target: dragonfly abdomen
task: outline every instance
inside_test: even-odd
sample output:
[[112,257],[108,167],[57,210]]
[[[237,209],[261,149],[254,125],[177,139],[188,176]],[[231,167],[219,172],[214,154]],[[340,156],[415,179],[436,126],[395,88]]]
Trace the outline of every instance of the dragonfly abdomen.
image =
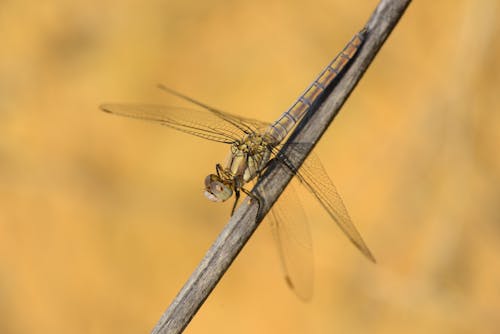
[[337,75],[341,72],[356,53],[364,40],[364,31],[359,32],[361,33],[356,34],[340,53],[336,56],[332,62],[328,64],[316,79],[287,111],[283,113],[279,119],[269,126],[266,132],[266,136],[271,143],[277,144],[281,142],[303,116],[319,99],[324,91],[332,82]]

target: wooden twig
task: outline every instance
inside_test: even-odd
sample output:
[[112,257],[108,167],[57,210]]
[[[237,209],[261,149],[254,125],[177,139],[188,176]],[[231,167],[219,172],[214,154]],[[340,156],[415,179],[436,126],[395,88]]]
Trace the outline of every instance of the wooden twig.
[[[158,322],[152,332],[153,334],[181,333],[185,328],[244,246],[293,176],[289,169],[280,164],[276,163],[268,167],[253,190],[261,199],[258,206],[257,201],[245,200],[229,221],[187,282]],[[328,127],[374,58],[380,48],[403,14],[411,0],[381,0],[365,27],[366,31],[366,39],[361,49],[346,72],[340,79],[334,89],[329,94],[322,105],[315,111],[308,114],[301,122],[283,149],[285,154],[292,152],[286,148],[295,143],[311,143],[309,151],[300,152],[300,156],[295,155],[289,158],[294,166],[300,166],[314,146]]]

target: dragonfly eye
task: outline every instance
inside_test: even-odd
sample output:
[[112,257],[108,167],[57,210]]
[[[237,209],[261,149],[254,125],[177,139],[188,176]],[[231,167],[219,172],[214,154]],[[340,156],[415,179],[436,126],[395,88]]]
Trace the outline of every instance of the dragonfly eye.
[[210,200],[216,202],[222,202],[226,200],[232,196],[233,190],[229,185],[224,183],[222,179],[217,175],[213,174],[209,174],[205,179],[205,196]]

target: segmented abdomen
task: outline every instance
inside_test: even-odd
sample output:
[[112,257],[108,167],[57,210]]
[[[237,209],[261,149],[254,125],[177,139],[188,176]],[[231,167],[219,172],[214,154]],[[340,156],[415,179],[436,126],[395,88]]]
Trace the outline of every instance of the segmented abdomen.
[[357,52],[364,39],[364,30],[354,36],[350,42],[345,47],[326,67],[315,80],[289,109],[281,115],[279,119],[272,124],[266,131],[266,135],[271,144],[278,144],[283,140],[300,119],[318,99],[333,80],[344,68]]

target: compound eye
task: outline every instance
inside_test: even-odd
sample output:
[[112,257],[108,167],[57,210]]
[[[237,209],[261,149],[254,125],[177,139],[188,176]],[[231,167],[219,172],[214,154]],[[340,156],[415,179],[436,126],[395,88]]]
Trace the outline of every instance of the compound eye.
[[208,190],[212,188],[214,184],[222,183],[222,181],[219,176],[214,174],[211,174],[207,176],[204,181],[206,190]]
[[209,200],[217,202],[221,202],[226,200],[232,196],[232,188],[228,185],[224,184],[218,175],[212,174],[205,177],[205,195]]
[[216,193],[220,193],[223,192],[224,188],[222,184],[217,182],[213,185],[214,189],[215,194]]

